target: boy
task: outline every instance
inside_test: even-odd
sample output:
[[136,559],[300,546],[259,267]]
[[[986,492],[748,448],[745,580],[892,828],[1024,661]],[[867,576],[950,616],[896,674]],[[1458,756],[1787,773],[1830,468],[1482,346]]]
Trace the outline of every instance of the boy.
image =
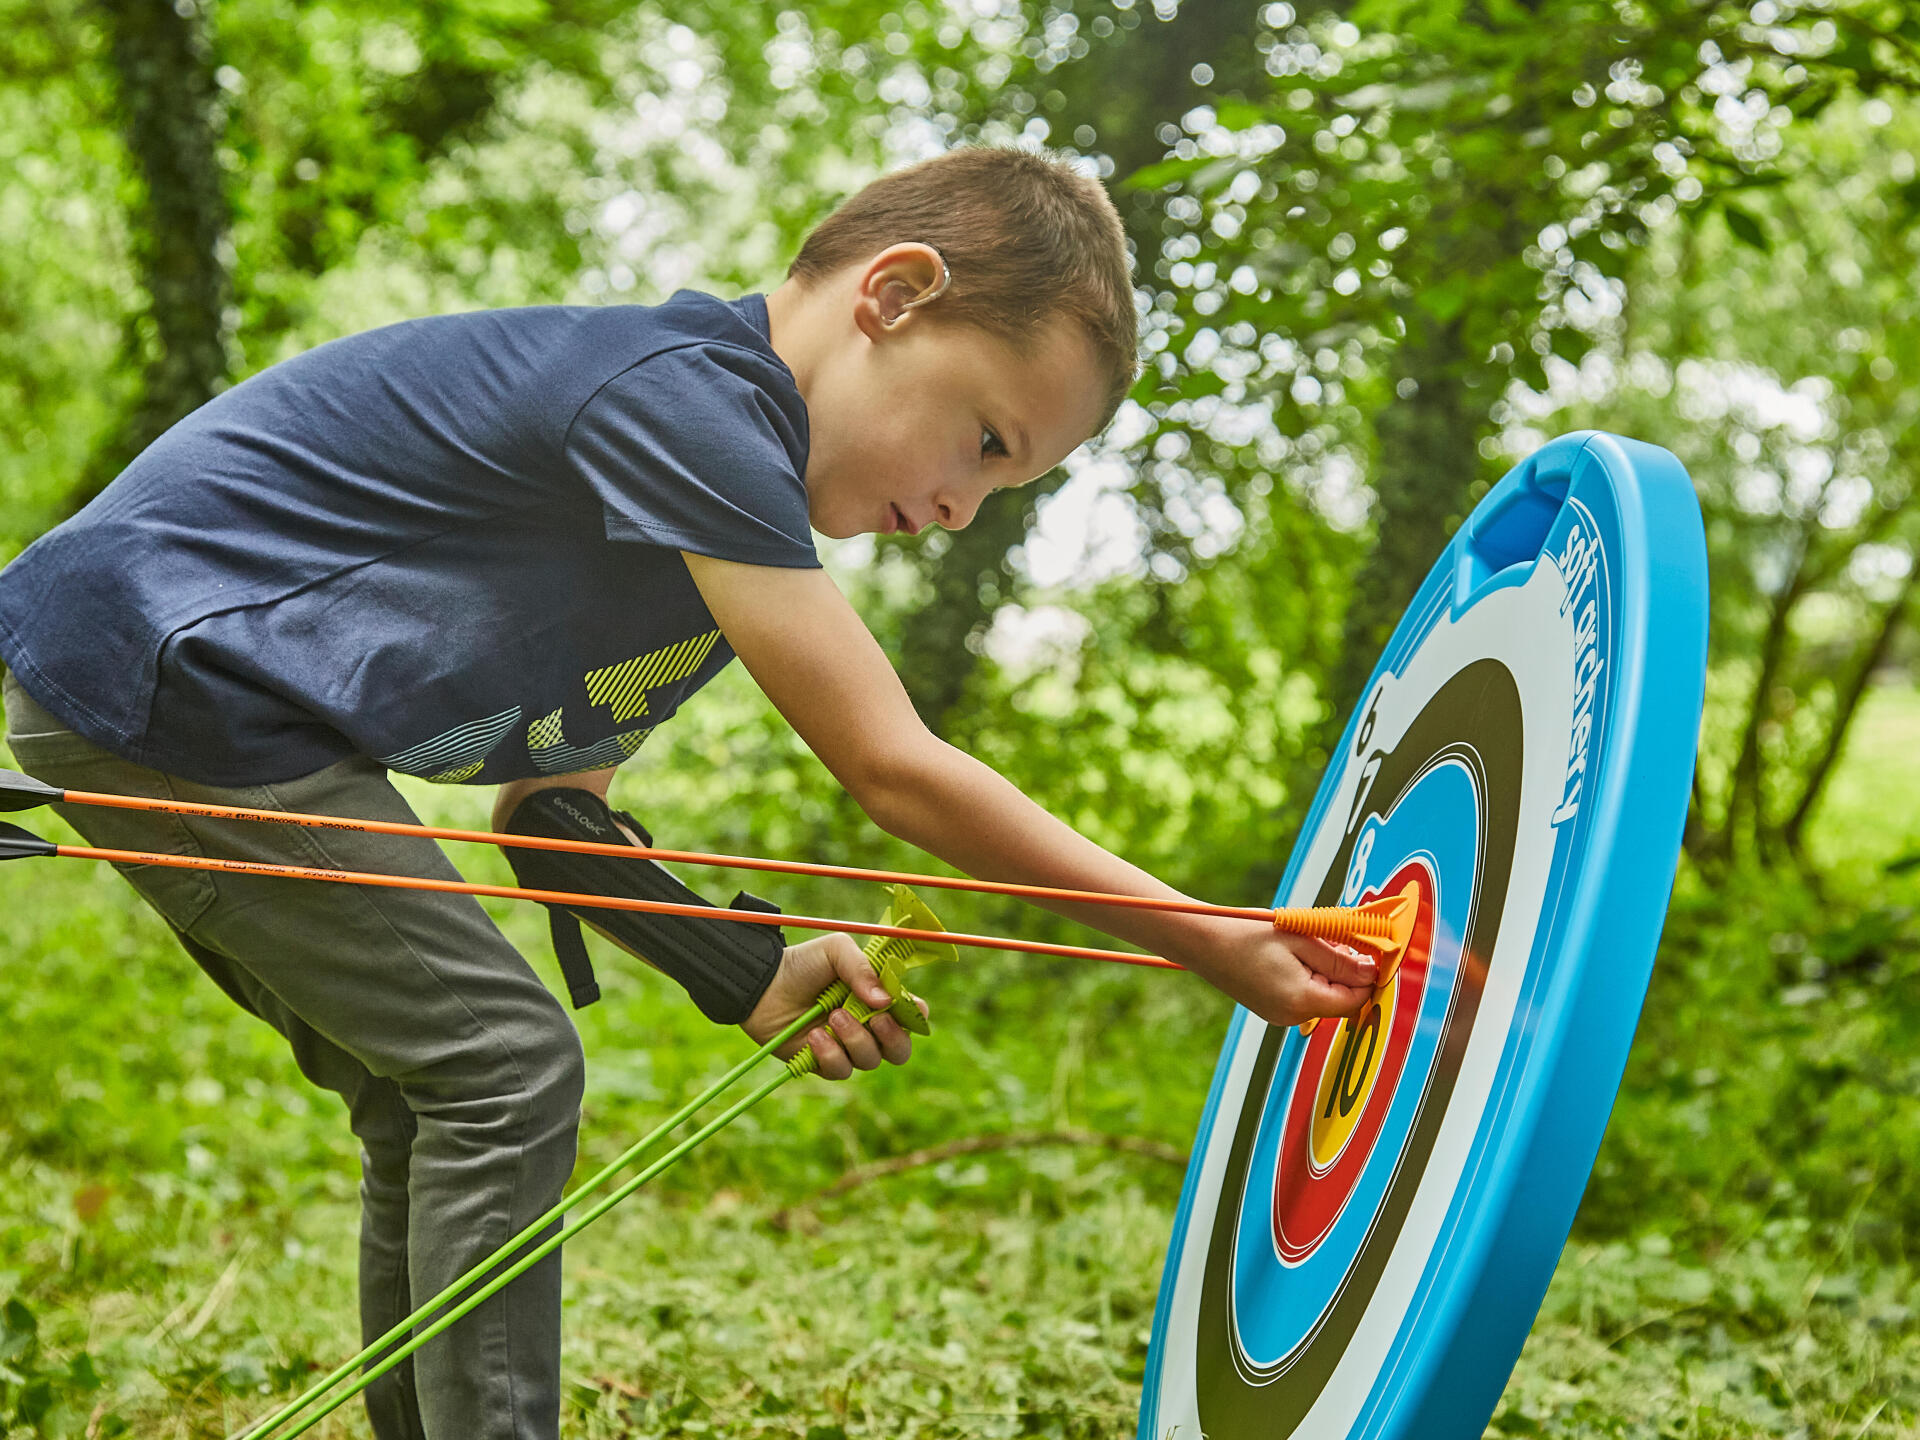
[[[817,228],[774,293],[727,302],[684,291],[662,307],[536,308],[415,320],[328,344],[250,379],[175,426],[92,504],[0,572],[0,644],[10,745],[23,768],[58,786],[407,820],[384,770],[499,786],[498,826],[544,786],[606,793],[615,766],[733,655],[877,825],[976,876],[1096,891],[1175,894],[1042,811],[1002,777],[926,731],[880,649],[817,562],[811,538],[966,526],[988,493],[1044,474],[1110,419],[1135,374],[1133,295],[1120,223],[1099,184],[1031,152],[969,148],[877,180]],[[151,868],[127,874],[217,984],[284,1034],[305,1074],[343,1097],[362,1148],[361,1320],[370,1338],[556,1201],[573,1164],[583,1060],[567,1015],[472,899]],[[366,1393],[381,1440],[546,1437],[557,1433],[560,1274],[556,1254]],[[1249,922],[1063,905],[1061,911],[1178,960],[1272,1023],[1354,1010],[1372,982],[1371,962]],[[452,877],[437,846],[418,840],[73,808],[66,817],[94,843]],[[721,976],[702,1007],[764,1039],[838,974],[866,999],[883,998],[850,938],[830,935],[788,949],[766,973]],[[840,1010],[807,1036],[830,1079],[909,1057],[908,1035],[884,1015],[864,1029]]]

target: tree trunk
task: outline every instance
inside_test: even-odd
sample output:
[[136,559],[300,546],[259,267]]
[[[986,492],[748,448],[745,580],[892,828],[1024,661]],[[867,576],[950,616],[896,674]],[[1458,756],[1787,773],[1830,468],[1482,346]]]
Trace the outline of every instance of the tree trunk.
[[1812,583],[1811,537],[1803,530],[1795,569],[1772,610],[1760,648],[1759,670],[1754,684],[1746,726],[1733,769],[1720,833],[1701,851],[1705,856],[1730,860],[1737,858],[1743,813],[1751,813],[1750,831],[1757,844],[1762,841],[1765,828],[1765,805],[1762,790],[1762,733],[1771,710],[1771,694],[1785,655],[1793,609]]
[[1803,846],[1805,828],[1844,749],[1845,742],[1873,675],[1886,659],[1906,619],[1910,605],[1920,589],[1920,563],[1911,567],[1902,587],[1884,615],[1873,640],[1868,645],[1845,693],[1841,697],[1820,757],[1809,776],[1795,808],[1780,831],[1786,850],[1798,861],[1804,861]]
[[1478,440],[1487,409],[1487,397],[1474,395],[1468,382],[1472,367],[1462,343],[1459,321],[1444,325],[1421,326],[1396,353],[1396,399],[1376,416],[1377,461],[1374,480],[1377,541],[1355,578],[1345,622],[1343,648],[1335,673],[1327,748],[1331,749],[1346,711],[1360,699],[1360,692],[1405,608],[1469,507],[1470,488],[1480,471]]
[[77,510],[166,428],[216,394],[228,377],[227,327],[230,281],[225,256],[231,219],[218,159],[220,108],[202,11],[190,0],[102,0],[101,11],[108,24],[124,134],[145,189],[131,224],[147,309],[133,326],[133,347],[142,365],[142,390],[116,434],[96,452],[71,497]]

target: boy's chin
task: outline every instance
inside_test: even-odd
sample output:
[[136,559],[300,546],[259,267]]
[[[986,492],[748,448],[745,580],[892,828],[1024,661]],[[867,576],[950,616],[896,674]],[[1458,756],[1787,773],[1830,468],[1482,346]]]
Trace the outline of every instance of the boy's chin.
[[844,518],[836,519],[832,517],[809,514],[810,527],[817,533],[831,539],[844,540],[865,534],[879,534],[879,527],[871,525],[861,525]]

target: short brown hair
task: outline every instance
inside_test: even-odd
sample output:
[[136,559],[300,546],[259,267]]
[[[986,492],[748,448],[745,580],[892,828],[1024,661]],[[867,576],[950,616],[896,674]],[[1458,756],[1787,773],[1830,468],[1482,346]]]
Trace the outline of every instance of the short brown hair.
[[881,177],[850,197],[810,233],[787,274],[809,284],[898,243],[918,241],[936,249],[952,268],[952,285],[937,307],[950,318],[968,321],[1024,349],[1056,315],[1080,323],[1109,379],[1099,428],[1108,424],[1138,374],[1136,313],[1122,220],[1099,181],[1076,171],[1065,158],[1046,151],[968,145]]

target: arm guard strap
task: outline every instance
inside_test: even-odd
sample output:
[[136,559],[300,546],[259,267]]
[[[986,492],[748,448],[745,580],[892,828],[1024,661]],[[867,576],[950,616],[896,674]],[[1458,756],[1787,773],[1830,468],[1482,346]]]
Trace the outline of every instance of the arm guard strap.
[[[510,848],[505,852],[521,886],[705,906],[715,910],[713,919],[548,905],[554,947],[575,1008],[594,1002],[600,994],[580,929],[582,919],[622,948],[648,962],[680,984],[706,1016],[717,1023],[739,1024],[749,1016],[779,967],[787,942],[780,928],[726,921],[722,910],[689,889],[657,862],[640,856],[630,858]],[[612,844],[631,844],[615,823],[618,819],[650,846],[651,836],[629,813],[615,812],[593,793],[577,788],[547,788],[530,793],[516,808],[506,827],[508,833]],[[779,914],[778,907],[741,891],[731,907]]]

